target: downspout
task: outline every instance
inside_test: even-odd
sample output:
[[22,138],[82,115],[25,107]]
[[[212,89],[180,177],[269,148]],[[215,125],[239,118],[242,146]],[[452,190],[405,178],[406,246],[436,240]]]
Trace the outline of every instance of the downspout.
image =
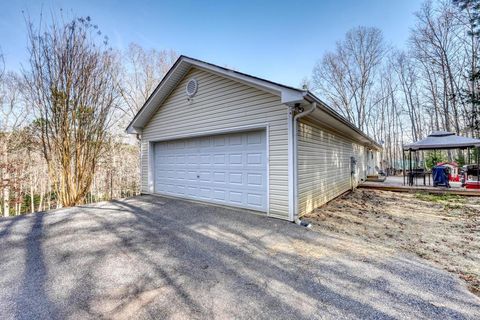
[[298,132],[297,134],[298,126],[298,121],[299,119],[308,115],[312,113],[317,107],[317,102],[311,103],[311,108],[295,115],[293,119],[293,166],[294,170],[293,171],[294,175],[293,180],[294,181],[293,186],[294,201],[293,218],[294,222],[300,225],[303,225],[301,221],[298,216]]

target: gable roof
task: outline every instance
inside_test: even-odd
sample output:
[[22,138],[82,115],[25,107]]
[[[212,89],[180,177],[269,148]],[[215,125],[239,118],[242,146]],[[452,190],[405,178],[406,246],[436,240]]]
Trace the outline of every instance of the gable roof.
[[209,71],[215,74],[226,77],[247,85],[252,86],[279,96],[281,99],[281,103],[292,106],[298,103],[311,102],[316,102],[319,107],[330,116],[341,123],[345,127],[362,137],[363,141],[380,150],[380,145],[333,109],[309,91],[292,87],[233,70],[193,58],[182,55],[177,60],[158,85],[127,127],[127,133],[140,133],[142,129],[164,101],[176,87],[177,85],[189,71],[193,67]]

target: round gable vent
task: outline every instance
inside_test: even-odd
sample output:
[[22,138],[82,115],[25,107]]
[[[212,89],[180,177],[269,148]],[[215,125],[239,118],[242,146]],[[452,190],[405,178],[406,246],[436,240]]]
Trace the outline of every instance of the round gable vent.
[[197,93],[198,89],[198,83],[196,79],[191,79],[187,82],[186,87],[186,93],[189,98],[191,98]]

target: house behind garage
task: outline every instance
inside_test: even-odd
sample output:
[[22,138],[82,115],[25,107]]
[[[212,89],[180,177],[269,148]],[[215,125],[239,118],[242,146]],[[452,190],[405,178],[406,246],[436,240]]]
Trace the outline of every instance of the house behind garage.
[[127,132],[136,134],[141,141],[141,192],[147,194],[158,194],[244,208],[262,212],[267,215],[292,221],[350,189],[365,180],[367,175],[374,174],[382,147],[308,91],[286,86],[238,72],[185,56],[181,56],[169,71],[127,128]]

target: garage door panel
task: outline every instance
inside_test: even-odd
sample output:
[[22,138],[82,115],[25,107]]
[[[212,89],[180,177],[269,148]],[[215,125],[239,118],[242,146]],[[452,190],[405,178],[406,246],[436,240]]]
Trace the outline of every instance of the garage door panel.
[[194,197],[197,197],[198,195],[198,188],[193,186],[187,186],[187,195]]
[[214,172],[213,173],[213,182],[216,183],[225,183],[226,181],[226,173],[224,172],[220,172],[216,171]]
[[229,165],[232,166],[238,165],[242,165],[242,154],[240,153],[231,153],[233,154],[229,154]]
[[183,155],[179,156],[177,156],[176,159],[176,164],[185,164],[185,156]]
[[198,181],[201,182],[211,182],[212,171],[200,171],[198,175]]
[[187,180],[191,182],[196,182],[197,180],[197,172],[195,171],[188,171],[187,174]]
[[175,173],[178,180],[185,180],[186,178],[186,171],[184,170],[176,170]]
[[263,165],[264,163],[263,154],[258,152],[254,153],[248,153],[246,158],[247,160],[247,165]]
[[262,145],[262,136],[256,132],[252,133],[248,133],[247,136],[247,144],[252,145]]
[[[229,189],[241,191],[254,191],[258,190],[258,193],[262,193],[263,195],[263,190],[262,190],[265,185],[265,184],[262,180],[262,184],[253,184],[251,185],[247,183],[246,178],[244,179],[246,180],[239,183],[230,183],[229,181],[225,182],[205,181],[199,181],[199,182],[195,184],[195,186],[204,187],[202,186],[209,187],[214,187],[220,189],[224,189],[229,190]],[[190,182],[186,180],[185,179],[185,184],[190,184]],[[172,183],[174,183],[170,180],[166,182]]]
[[199,147],[210,147],[211,141],[211,137],[203,137],[198,139],[198,143]]
[[213,198],[216,200],[225,202],[226,200],[226,191],[222,189],[214,189],[213,192]]
[[249,205],[261,207],[262,205],[262,197],[260,194],[256,194],[248,193],[247,196],[247,202]]
[[224,165],[226,164],[225,159],[226,159],[226,155],[224,154],[214,154],[213,157],[213,165]]
[[243,194],[242,192],[234,191],[230,191],[229,194],[229,198],[230,202],[240,204],[242,204],[243,200]]
[[178,149],[184,149],[185,147],[185,142],[183,141],[179,141],[175,144],[175,148]]
[[247,173],[247,185],[250,186],[262,186],[263,184],[263,178],[262,174],[252,173]]
[[265,131],[246,132],[155,143],[155,191],[161,193],[243,207],[257,210],[266,211],[267,173]]
[[242,136],[240,135],[231,135],[233,136],[229,136],[228,141],[230,146],[237,146],[242,145]]
[[228,180],[230,184],[242,185],[243,184],[242,179],[243,181],[242,177],[243,177],[242,173],[238,172],[230,172],[229,174],[229,178]]
[[176,189],[175,193],[176,192],[179,194],[184,195],[186,190],[186,189],[184,185],[176,185]]
[[207,199],[211,199],[212,191],[212,189],[211,188],[201,187],[200,186],[198,195],[200,198]]
[[214,147],[221,147],[226,145],[225,139],[226,140],[225,136],[217,136],[213,138],[214,140]]

